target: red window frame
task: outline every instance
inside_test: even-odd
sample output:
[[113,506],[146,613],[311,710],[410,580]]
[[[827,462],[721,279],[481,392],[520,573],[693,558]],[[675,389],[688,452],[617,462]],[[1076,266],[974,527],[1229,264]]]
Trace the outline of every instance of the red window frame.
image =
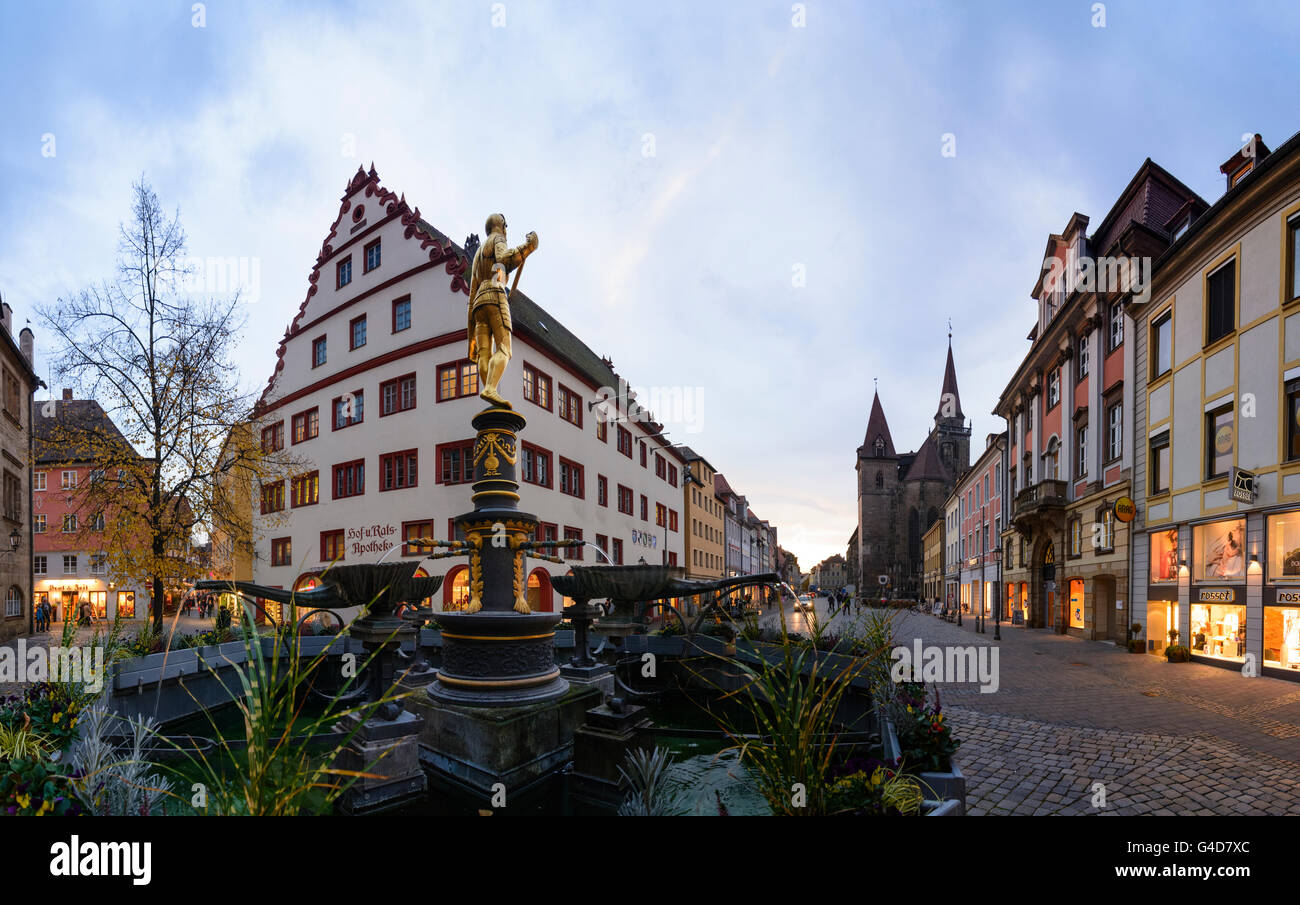
[[647,443],[643,440],[639,440],[640,462],[641,467],[646,468],[648,467],[647,462]]
[[668,466],[668,482],[675,488],[679,486],[678,481],[678,467],[670,463]]
[[292,556],[291,537],[272,538],[270,549],[271,563],[272,567],[290,565],[292,561]]
[[541,536],[543,541],[555,541],[559,539],[559,529],[557,524],[553,523],[539,522],[538,531]]
[[596,544],[604,553],[609,554],[609,539],[607,535],[597,533],[595,536],[595,540]]
[[[382,247],[380,238],[377,238],[363,246],[363,274],[368,273],[379,268],[382,264]],[[375,260],[372,266],[370,253],[372,249],[376,250]]]
[[679,523],[678,512],[673,509],[669,509],[668,514],[669,522],[668,526],[670,531],[675,532],[679,531]]
[[551,412],[553,405],[553,385],[550,376],[525,362],[523,368],[523,395],[525,399]]
[[359,325],[365,326],[366,322],[366,315],[362,314],[352,319],[349,323],[349,350],[353,351],[366,345],[366,337],[363,337],[360,343],[356,343],[356,327]]
[[[618,511],[630,516],[634,514],[635,497],[631,488],[620,484],[617,487],[617,507]],[[623,506],[626,498],[626,508]]]
[[[581,499],[585,499],[585,489],[584,470],[583,465],[563,457],[559,457],[560,481],[560,492]],[[565,486],[564,471],[567,466],[569,470],[570,477],[568,490]]]
[[[423,558],[433,552],[433,548],[419,546],[412,548],[408,542],[413,538],[422,538],[433,539],[434,535],[433,528],[433,523],[431,519],[408,521],[402,523],[402,548],[400,555],[406,557],[414,556]],[[427,533],[412,533],[412,529],[420,529],[427,528]]]
[[632,448],[632,437],[630,431],[621,426],[617,426],[617,450],[631,460],[633,455]]
[[582,529],[569,526],[564,526],[564,539],[578,542],[571,546],[562,548],[564,551],[564,558],[573,560],[582,561],[584,548],[584,538]]
[[649,510],[648,505],[648,497],[643,494],[640,497],[640,517],[642,521],[649,522],[648,514]]
[[655,522],[658,527],[667,527],[667,514],[668,510],[666,505],[661,503],[656,503],[655,506],[656,517]]
[[284,484],[284,479],[267,484],[261,484],[261,514],[267,514],[283,511],[285,507]]
[[[263,428],[262,433],[261,448],[263,453],[269,453],[283,449],[284,445],[284,422],[282,420]],[[270,438],[268,443],[268,433]]]
[[[332,499],[341,499],[364,495],[365,491],[365,459],[357,459],[335,464],[332,468],[331,479]],[[345,477],[344,492],[340,493],[340,484],[339,479],[341,474]],[[348,480],[349,475],[360,480]],[[349,491],[347,486],[350,482],[353,488]]]
[[331,417],[333,430],[339,430],[362,423],[364,419],[364,389],[359,389],[349,394],[355,402],[359,401],[360,405],[354,405],[354,415],[359,413],[360,417],[351,419],[344,423],[340,423],[339,418],[340,411],[339,406],[344,399],[343,395],[334,397],[331,402]]
[[[552,466],[553,458],[551,451],[536,445],[524,442],[521,446],[519,476],[522,481],[549,489],[553,487],[554,475]],[[533,477],[528,477],[523,457],[530,452],[533,458]],[[540,460],[545,462],[545,481],[537,480],[538,469],[537,464]]]
[[[319,470],[293,477],[291,487],[291,508],[297,508],[312,505],[316,505],[319,501]],[[310,499],[306,499],[307,494],[305,492],[308,488],[307,481],[314,481],[310,488],[314,490]]]
[[[380,488],[381,492],[414,488],[418,486],[418,449],[408,449],[380,455],[379,461]],[[400,471],[406,481],[400,484],[395,483]],[[390,486],[390,476],[393,480]]]
[[559,384],[558,391],[560,417],[580,429],[583,427],[582,410],[582,399],[580,395],[574,392],[562,384]]
[[677,566],[677,553],[673,551],[667,552],[667,565],[672,566]]
[[[478,395],[479,387],[477,365],[468,359],[461,359],[456,361],[443,363],[436,368],[437,382],[437,403],[460,398],[466,398]],[[450,377],[451,392],[447,392],[447,384]],[[467,388],[466,384],[472,380],[472,387]]]
[[[336,263],[336,290],[340,289],[352,282],[351,253],[348,256]],[[347,269],[347,280],[343,279],[344,270],[345,264]]]
[[[311,353],[312,369],[325,365],[328,359],[327,340],[327,335],[322,335],[312,340]],[[325,354],[323,357],[317,354],[318,348],[324,350]]]
[[596,432],[598,440],[608,443],[608,423],[601,415],[598,410],[596,420]]
[[[435,449],[437,469],[435,483],[448,485],[472,483],[474,467],[472,460],[474,439],[438,444]],[[455,460],[457,468],[448,480],[448,455],[456,452]]]
[[[380,417],[415,409],[417,405],[416,382],[416,374],[412,372],[380,383]],[[390,408],[388,404],[390,389],[395,407]],[[409,397],[407,392],[409,386]]]
[[[408,329],[412,326],[413,312],[411,305],[411,295],[406,295],[392,301],[391,314],[391,321],[392,333],[402,332]],[[399,307],[404,303],[407,307],[407,323],[405,327],[398,327],[398,315]]]
[[325,563],[344,561],[346,546],[343,528],[320,532],[320,562]]
[[598,474],[598,480],[597,489],[598,493],[597,498],[598,505],[608,508],[608,480],[606,476]]
[[655,472],[657,478],[667,480],[667,463],[663,456],[656,452],[655,455]]
[[[295,445],[316,438],[319,434],[319,416],[318,407],[314,407],[293,415],[291,419],[292,431],[292,444]],[[299,436],[299,426],[303,427],[302,436]],[[314,428],[310,434],[306,433],[309,428]]]
[[612,538],[612,559],[616,565],[623,565],[623,542],[621,538]]

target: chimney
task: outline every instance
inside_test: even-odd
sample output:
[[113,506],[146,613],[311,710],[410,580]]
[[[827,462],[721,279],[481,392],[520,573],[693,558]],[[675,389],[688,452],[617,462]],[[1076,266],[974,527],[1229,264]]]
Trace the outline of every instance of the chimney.
[[62,397],[63,401],[73,401],[73,393],[72,389],[64,388]]
[[28,327],[24,327],[20,334],[20,350],[30,367],[34,362],[34,332]]

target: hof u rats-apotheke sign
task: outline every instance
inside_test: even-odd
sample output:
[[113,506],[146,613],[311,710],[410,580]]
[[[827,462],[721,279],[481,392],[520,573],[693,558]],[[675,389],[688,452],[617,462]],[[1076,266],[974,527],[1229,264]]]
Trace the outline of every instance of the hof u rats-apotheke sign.
[[346,539],[353,555],[360,555],[368,553],[381,553],[385,552],[394,545],[394,540],[388,540],[397,534],[397,528],[391,524],[372,524],[372,525],[349,527],[346,534]]

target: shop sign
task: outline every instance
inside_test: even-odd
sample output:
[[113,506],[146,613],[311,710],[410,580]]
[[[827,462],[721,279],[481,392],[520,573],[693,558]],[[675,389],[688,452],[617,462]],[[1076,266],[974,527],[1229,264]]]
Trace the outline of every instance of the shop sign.
[[1300,604],[1300,590],[1279,590],[1276,593],[1276,599],[1278,604]]
[[1114,506],[1114,512],[1117,519],[1123,523],[1128,523],[1132,521],[1136,512],[1136,506],[1133,500],[1127,496],[1122,496],[1115,501]]
[[1254,503],[1258,495],[1257,486],[1257,478],[1254,472],[1238,468],[1233,466],[1230,495],[1234,501],[1249,503]]
[[1236,599],[1236,593],[1235,589],[1229,588],[1201,588],[1198,593],[1198,601],[1204,603],[1233,603]]
[[657,547],[657,534],[649,532],[632,529],[631,533],[631,537],[633,544],[653,548]]

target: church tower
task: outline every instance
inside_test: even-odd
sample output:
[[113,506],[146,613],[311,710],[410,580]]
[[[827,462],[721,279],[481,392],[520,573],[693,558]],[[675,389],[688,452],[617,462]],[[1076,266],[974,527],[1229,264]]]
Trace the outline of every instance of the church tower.
[[900,458],[896,451],[877,391],[874,396],[864,441],[857,451],[859,548],[860,593],[873,594],[878,588],[878,575],[891,574],[895,555],[895,532],[900,474]]
[[951,342],[950,333],[945,371],[939,403],[934,418],[934,427],[931,433],[931,438],[938,449],[940,460],[954,477],[959,477],[970,468],[970,431],[962,411]]

